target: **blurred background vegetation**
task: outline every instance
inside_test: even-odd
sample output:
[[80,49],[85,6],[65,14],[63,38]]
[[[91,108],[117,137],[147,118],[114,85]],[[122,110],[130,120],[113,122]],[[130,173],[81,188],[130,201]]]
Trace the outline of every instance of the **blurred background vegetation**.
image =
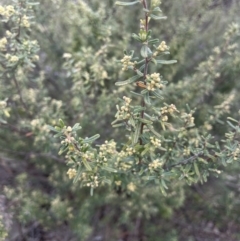
[[[159,190],[149,187],[131,195],[119,194],[117,190],[111,190],[99,187],[91,198],[88,190],[72,184],[66,174],[67,170],[63,156],[58,156],[58,145],[46,125],[55,125],[57,120],[61,118],[70,125],[81,123],[83,136],[90,136],[99,133],[101,137],[98,142],[113,138],[120,141],[124,138],[121,131],[111,128],[110,124],[114,117],[116,110],[117,98],[127,94],[132,87],[117,88],[113,83],[126,77],[117,61],[122,58],[124,49],[138,49],[130,34],[139,30],[140,9],[136,6],[129,8],[116,7],[113,0],[39,0],[40,4],[34,8],[35,20],[30,33],[31,38],[37,40],[40,46],[39,59],[33,72],[26,75],[19,73],[20,85],[28,110],[21,107],[18,93],[13,83],[1,79],[0,90],[0,101],[8,97],[8,105],[3,114],[8,124],[0,123],[0,213],[2,213],[2,229],[8,233],[7,241],[39,241],[43,240],[80,241],[111,241],[178,241],[204,241],[240,241],[240,169],[238,163],[233,163],[226,168],[222,167],[223,172],[218,178],[211,176],[206,184],[185,185],[180,181],[170,187],[167,198],[163,196]],[[195,116],[196,128],[207,130],[221,139],[225,128],[224,122],[228,115],[238,119],[240,102],[240,63],[239,38],[233,37],[230,42],[223,35],[234,27],[232,23],[240,24],[240,0],[162,0],[162,12],[169,17],[166,21],[154,22],[153,33],[169,44],[171,52],[170,59],[178,60],[177,64],[156,69],[170,82],[165,92],[165,101],[183,107],[187,103],[196,110]],[[220,116],[217,122],[210,121],[213,111]],[[4,35],[6,26],[3,22],[0,27],[0,37]],[[9,0],[0,0],[0,5],[9,4]]]

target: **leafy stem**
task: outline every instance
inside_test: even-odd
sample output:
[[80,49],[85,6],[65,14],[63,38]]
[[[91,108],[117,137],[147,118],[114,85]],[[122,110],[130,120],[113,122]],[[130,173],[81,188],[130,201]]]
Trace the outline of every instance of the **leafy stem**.
[[[148,65],[149,61],[148,57],[146,58],[145,59],[144,76],[144,84],[146,84],[146,78],[148,71]],[[145,29],[146,33],[148,31],[149,23],[148,13],[146,11],[145,14]],[[144,123],[141,123],[140,133],[140,137],[143,133],[143,131]],[[143,0],[143,6],[146,10],[148,8],[146,0]],[[142,96],[142,101],[141,106],[144,107],[145,107],[145,102],[143,97]],[[146,111],[142,110],[141,113],[141,118],[144,119],[144,112]],[[142,142],[141,136],[139,139],[140,145],[143,145],[143,140]],[[145,44],[148,45],[148,42]]]

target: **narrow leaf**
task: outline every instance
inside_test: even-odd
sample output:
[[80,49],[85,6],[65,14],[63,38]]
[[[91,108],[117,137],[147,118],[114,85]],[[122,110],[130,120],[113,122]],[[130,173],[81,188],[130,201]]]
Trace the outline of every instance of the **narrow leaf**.
[[118,1],[114,4],[122,6],[129,6],[139,3],[139,1],[129,2],[124,2]]
[[133,143],[132,141],[133,145],[137,143],[139,139],[141,127],[141,124],[142,126],[141,122],[139,122],[136,127],[133,138]]
[[196,162],[193,162],[194,168],[195,171],[198,177],[201,178],[200,172],[199,171],[198,166]]
[[137,34],[133,33],[132,36],[134,39],[141,42],[141,40],[139,36]]
[[161,179],[161,183],[164,188],[167,189],[168,189],[168,188],[164,180],[165,179]]
[[48,129],[50,129],[50,130],[55,132],[59,132],[60,131],[55,128],[49,125],[47,125]]
[[138,76],[142,77],[143,75],[143,73],[139,70],[137,68],[136,72],[138,75]]
[[229,121],[227,121],[228,125],[232,128],[236,130],[236,126],[235,126]]
[[102,166],[102,169],[107,171],[110,172],[116,173],[119,172],[115,169],[111,167],[107,166]]
[[147,92],[144,96],[144,100],[147,105],[151,105],[151,101],[149,96],[149,92]]
[[86,138],[82,141],[85,143],[92,143],[93,142],[101,136],[98,134],[95,135],[89,138]]
[[112,125],[113,128],[122,127],[120,126],[125,126],[125,123],[120,123],[118,124]]
[[61,126],[63,128],[65,125],[62,119],[59,119],[60,128]]
[[120,86],[132,83],[135,81],[139,79],[139,75],[136,75],[132,77],[127,80],[123,81],[116,82],[115,85]]
[[156,131],[155,131],[153,127],[149,125],[147,125],[148,129],[156,136],[159,138],[163,137]]
[[160,91],[159,90],[155,90],[151,92],[153,95],[160,99],[164,99],[163,96],[162,96]]
[[167,17],[165,16],[159,16],[152,14],[150,14],[150,17],[156,20],[167,19]]
[[133,91],[129,91],[134,95],[142,97],[142,95]]
[[162,12],[160,8],[161,7],[156,7],[151,11],[154,12]]
[[148,124],[150,124],[150,126],[153,122],[139,117],[138,119],[143,123]]
[[92,169],[88,162],[86,160],[82,159],[82,161],[85,167],[88,171],[92,171]]
[[140,52],[142,57],[145,58],[149,57],[148,56],[148,49],[147,45],[143,45]]
[[154,44],[159,43],[159,39],[151,39],[153,40],[149,40],[148,43],[150,44]]
[[82,172],[81,167],[80,165],[78,168],[77,174],[74,179],[73,182],[74,183],[76,183],[79,179]]
[[155,61],[159,64],[172,64],[177,63],[177,60],[157,60]]

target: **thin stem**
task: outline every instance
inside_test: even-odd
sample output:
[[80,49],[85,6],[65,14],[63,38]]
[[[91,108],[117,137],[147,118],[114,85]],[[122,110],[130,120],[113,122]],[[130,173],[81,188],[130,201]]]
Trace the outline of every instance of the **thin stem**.
[[20,101],[25,110],[28,111],[28,109],[24,101],[23,100],[22,94],[17,80],[14,74],[13,76],[13,80],[17,89],[20,99]]
[[[144,75],[144,84],[146,84],[146,78],[148,70],[148,66],[149,60],[148,58],[145,58],[145,62]],[[149,18],[148,20],[148,13],[145,13],[145,30],[147,33],[149,25],[148,22]],[[147,3],[147,1],[145,0],[143,0],[143,6],[146,10],[148,8]],[[141,123],[140,134],[140,135],[143,134],[144,123]],[[141,105],[143,107],[145,107],[145,102],[143,97]],[[144,110],[142,110],[141,113],[141,118],[144,118]],[[140,145],[143,145],[143,142],[141,138],[140,137],[139,143],[140,141]],[[147,45],[148,45],[147,41],[146,44]]]

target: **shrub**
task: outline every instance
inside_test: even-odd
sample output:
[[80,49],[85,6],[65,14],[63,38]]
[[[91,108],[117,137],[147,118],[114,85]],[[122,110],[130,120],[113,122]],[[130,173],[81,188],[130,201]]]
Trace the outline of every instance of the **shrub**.
[[[179,3],[163,3],[162,7],[171,14],[168,21],[158,7],[160,1],[149,1],[117,2],[118,5],[130,5],[115,8],[113,1],[91,1],[87,4],[83,1],[42,1],[40,5],[30,0],[15,0],[12,5],[3,4],[0,10],[2,21],[0,46],[1,50],[1,103],[0,107],[1,165],[10,181],[4,184],[4,194],[12,205],[9,211],[13,213],[22,231],[22,239],[37,236],[52,235],[48,229],[59,233],[63,229],[65,237],[74,238],[75,234],[81,241],[98,237],[104,239],[118,239],[155,240],[155,235],[160,235],[162,240],[175,240],[195,235],[187,229],[181,233],[177,227],[181,222],[191,225],[181,217],[179,223],[174,224],[174,216],[181,212],[184,201],[191,203],[190,197],[194,199],[196,207],[203,205],[198,195],[184,184],[190,184],[199,191],[198,182],[204,183],[210,174],[218,176],[228,163],[232,163],[232,171],[236,170],[236,162],[239,158],[239,98],[236,93],[239,89],[239,52],[237,45],[239,31],[237,23],[231,23],[239,6],[237,2],[221,8],[214,5],[215,1],[183,1]],[[218,24],[224,10],[234,14],[220,22],[227,28],[224,34]],[[236,193],[225,190],[228,200],[235,208],[238,204],[233,201]],[[212,212],[208,210],[203,219],[212,220],[220,211]],[[178,7],[189,3],[188,15],[182,15],[185,10]],[[162,20],[161,35],[157,32],[158,24],[152,20]],[[200,8],[198,20],[188,21],[195,16],[196,8]],[[56,132],[55,137],[60,138],[61,146],[58,152],[59,144],[50,131]],[[202,187],[216,187],[215,182],[211,181]],[[190,208],[184,208],[183,213],[193,215]],[[238,218],[232,215],[228,216],[234,224]],[[212,33],[212,29],[222,38],[216,38]],[[222,183],[226,183],[228,179],[221,175]],[[57,152],[65,154],[65,158],[59,157]],[[215,225],[224,225],[225,219]],[[209,22],[214,14],[214,22]],[[183,16],[178,26],[179,16]],[[125,48],[134,50],[123,52]],[[138,33],[131,35],[137,29]]]

